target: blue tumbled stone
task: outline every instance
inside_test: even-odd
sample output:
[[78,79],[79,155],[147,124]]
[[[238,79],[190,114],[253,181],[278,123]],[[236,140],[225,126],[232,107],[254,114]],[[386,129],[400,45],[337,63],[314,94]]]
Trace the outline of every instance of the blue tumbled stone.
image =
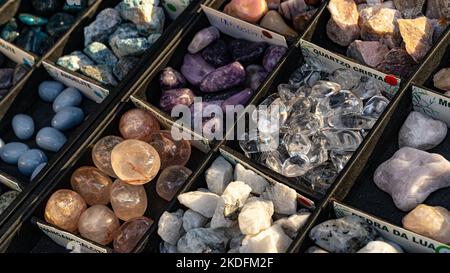
[[1,149],[0,154],[1,159],[6,163],[11,164],[17,164],[20,157],[29,150],[29,147],[25,144],[17,142],[13,142],[7,144]]
[[83,110],[77,107],[66,107],[57,112],[56,114],[53,118],[51,124],[53,128],[63,131],[68,130],[80,124],[83,120],[84,119],[84,115]]
[[48,161],[48,159],[44,152],[38,149],[33,149],[29,150],[20,157],[18,161],[18,166],[19,172],[23,174],[23,175],[30,176],[37,167],[43,163],[49,162]]
[[40,17],[30,14],[25,13],[21,13],[18,17],[21,22],[26,25],[31,26],[43,26],[47,24],[48,22],[48,20],[46,18]]
[[30,181],[31,180],[32,180],[46,167],[47,163],[42,163],[38,166],[37,166],[31,175]]
[[58,112],[62,109],[69,106],[77,106],[81,104],[83,97],[82,99],[82,95],[76,88],[70,87],[69,87],[59,94],[56,98],[53,103],[53,111]]
[[43,81],[39,86],[38,92],[41,99],[46,102],[53,102],[64,89],[64,85],[61,83],[57,81]]
[[45,127],[40,130],[37,134],[36,139],[36,144],[41,148],[48,151],[54,152],[58,152],[63,146],[65,144],[67,140],[64,134],[62,133],[58,130],[51,127]]
[[12,127],[15,134],[19,139],[23,140],[27,140],[31,138],[33,136],[35,128],[33,119],[30,116],[22,114],[17,114],[19,115],[14,116],[12,120]]

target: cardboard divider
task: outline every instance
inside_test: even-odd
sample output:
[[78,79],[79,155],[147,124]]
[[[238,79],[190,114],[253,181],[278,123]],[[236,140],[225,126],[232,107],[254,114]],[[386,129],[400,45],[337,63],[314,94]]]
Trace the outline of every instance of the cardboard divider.
[[21,2],[21,0],[6,0],[6,2],[2,5],[0,7],[0,25],[2,25],[6,23],[11,19],[13,18],[20,6]]
[[[0,246],[3,242],[7,252],[43,252],[52,251],[64,252],[71,250],[86,252],[112,252],[112,248],[102,246],[73,234],[68,233],[52,226],[45,222],[43,219],[46,202],[52,193],[59,189],[71,189],[70,184],[70,178],[73,172],[80,167],[85,166],[95,166],[92,161],[91,152],[92,148],[98,140],[107,135],[115,135],[120,136],[119,129],[119,121],[121,117],[127,110],[140,106],[130,101],[126,103],[122,103],[112,109],[110,113],[104,115],[101,123],[92,128],[88,138],[78,147],[73,148],[71,152],[71,157],[64,162],[61,162],[64,166],[55,167],[52,172],[46,177],[41,186],[34,194],[34,201],[29,204],[25,204],[23,208],[13,216],[11,222],[15,219],[20,219],[19,223],[12,224],[9,228],[6,228],[6,235],[0,239]],[[156,186],[157,176],[152,181],[144,186],[146,190],[148,199],[148,207],[145,215],[156,221],[165,210],[170,202],[167,201],[158,196],[156,192]],[[193,147],[191,157],[186,167],[192,170],[194,175],[196,171],[208,157],[201,151]],[[11,241],[6,243],[3,239],[9,237],[13,237]],[[160,124],[165,128],[167,129],[164,124]],[[46,236],[51,236],[51,240]],[[59,243],[60,247],[55,246]]]
[[[258,169],[254,167],[254,165],[249,159],[236,157],[233,151],[226,147],[221,147],[218,151],[210,153],[209,158],[197,171],[184,186],[180,191],[179,194],[197,190],[199,188],[207,188],[204,173],[210,166],[217,157],[222,156],[230,163],[234,166],[238,163],[242,164],[246,169],[254,171],[257,174],[265,178],[270,183],[284,183],[266,175]],[[138,247],[143,248],[143,252],[155,253],[159,252],[159,246],[162,240],[157,233],[157,227],[154,227],[154,229],[149,231],[148,238],[145,238]],[[297,191],[297,200],[299,208],[306,208],[313,212],[315,211],[316,205],[313,200],[308,198]],[[168,207],[167,212],[173,212],[181,208],[182,209],[186,210],[187,208],[180,204],[178,200],[174,199]],[[303,229],[299,229],[299,235],[303,233]],[[291,252],[289,248],[287,252]]]

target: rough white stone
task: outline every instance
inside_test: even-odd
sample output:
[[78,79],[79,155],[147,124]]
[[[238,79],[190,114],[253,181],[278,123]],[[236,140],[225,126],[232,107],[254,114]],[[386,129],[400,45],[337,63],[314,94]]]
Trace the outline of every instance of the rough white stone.
[[251,198],[244,206],[241,211],[238,217],[239,226],[242,233],[248,235],[255,235],[264,230],[268,228],[272,225],[272,216],[274,212],[274,207],[272,201],[255,198]]
[[245,237],[239,250],[241,254],[242,253],[285,253],[293,241],[287,236],[279,225],[274,225],[267,229],[254,236],[249,235]]
[[237,181],[241,181],[245,183],[251,187],[252,189],[252,193],[258,195],[262,194],[268,185],[268,183],[266,179],[252,171],[253,170],[248,170],[238,163],[235,167],[234,172],[234,180]]
[[373,241],[371,242],[370,242],[364,247],[357,252],[358,253],[403,253],[403,250],[396,245],[392,244],[388,242],[380,241]]
[[184,213],[183,218],[183,227],[185,231],[188,231],[194,228],[204,227],[204,225],[208,222],[208,218],[205,217],[199,213],[196,212],[190,209]]
[[231,164],[227,160],[220,155],[212,164],[209,169],[205,173],[205,177],[208,187],[210,191],[218,195],[222,195],[224,191],[227,186],[233,179],[233,168]]
[[181,235],[182,229],[183,219],[182,221],[183,215],[183,210],[179,210],[173,213],[164,212],[159,221],[158,226],[158,235],[166,242],[172,245],[176,245]]
[[293,239],[297,236],[299,229],[304,226],[304,225],[310,216],[312,214],[308,211],[299,211],[299,212],[287,218],[283,218],[278,220],[273,224],[276,225],[281,225],[281,226],[286,234]]
[[276,213],[282,214],[289,215],[295,214],[297,210],[297,192],[293,189],[287,186],[280,183],[275,183],[274,185],[270,184],[262,195],[262,198],[272,201],[274,205],[274,209]]
[[185,206],[199,213],[208,218],[211,218],[214,214],[215,209],[218,201],[220,197],[214,193],[201,191],[194,191],[181,194],[178,197],[179,202]]

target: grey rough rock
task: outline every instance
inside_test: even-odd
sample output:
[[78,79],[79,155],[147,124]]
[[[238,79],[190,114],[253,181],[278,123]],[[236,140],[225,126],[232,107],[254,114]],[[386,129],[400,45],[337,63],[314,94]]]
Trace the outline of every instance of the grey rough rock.
[[163,240],[160,244],[159,251],[160,249],[160,253],[177,253],[177,247],[168,243],[164,241]]
[[220,197],[214,193],[202,191],[193,191],[181,194],[177,197],[179,202],[185,206],[199,213],[208,218],[212,217],[217,206],[217,202],[219,201]]
[[322,223],[316,226],[310,231],[309,236],[318,246],[332,253],[355,253],[377,237],[377,233],[374,228],[373,228],[360,218],[356,216],[347,216],[342,218],[329,220]]
[[120,59],[119,60],[116,64],[113,69],[114,76],[116,76],[118,80],[123,80],[138,63],[139,59],[136,57],[128,56],[130,57],[124,57]]
[[94,42],[90,44],[84,49],[84,53],[88,56],[96,63],[99,65],[106,65],[110,67],[112,69],[117,62],[118,60],[117,58],[109,48],[105,45],[99,42]]
[[112,8],[106,8],[100,12],[97,16],[95,21],[88,26],[84,28],[84,36],[85,42],[84,40],[85,47],[95,41],[104,43],[108,41],[107,40],[110,34],[114,32],[118,26],[122,21],[122,19],[118,11]]
[[276,225],[280,225],[286,234],[292,239],[293,239],[297,236],[299,229],[303,227],[307,221],[311,214],[309,211],[305,210],[304,211],[300,211],[295,214],[288,217],[289,218],[283,218],[278,220],[273,224]]
[[181,209],[173,213],[164,212],[160,219],[158,223],[158,235],[166,242],[172,245],[176,245],[180,237],[182,232],[183,216],[183,212]]
[[382,190],[390,194],[396,206],[403,211],[410,211],[425,201],[430,194],[436,190],[450,186],[450,163],[442,156],[438,154],[434,154],[408,147],[404,147],[395,153],[392,158],[381,164],[374,173],[374,183]]
[[17,197],[20,193],[16,191],[10,191],[5,193],[0,196],[0,216],[9,206]]
[[183,237],[181,237],[177,244],[177,249],[179,253],[222,253],[226,252],[226,247],[228,240],[225,236],[223,231],[219,229],[202,228],[198,228],[189,230]]
[[249,199],[243,207],[238,217],[239,226],[242,233],[248,235],[255,235],[264,230],[268,228],[272,225],[272,217],[274,210],[273,203],[270,201],[252,197],[254,198]]
[[199,213],[196,212],[190,209],[189,209],[184,213],[183,218],[183,230],[188,231],[195,228],[199,228],[204,226],[208,221],[208,218],[205,217]]
[[295,214],[297,211],[297,192],[293,189],[287,186],[280,183],[276,183],[268,186],[265,191],[261,196],[263,198],[267,200],[271,200],[273,203],[275,212],[280,214],[289,215]]
[[134,24],[130,23],[125,23],[120,25],[119,25],[115,31],[110,35],[109,40],[109,44],[112,50],[116,56],[121,57],[121,53],[120,49],[116,46],[117,41],[124,39],[134,38],[138,38],[140,37],[138,32],[137,29]]
[[360,63],[372,67],[376,67],[383,61],[385,56],[389,51],[388,47],[382,43],[378,41],[366,41],[356,40],[351,43],[347,49],[347,56],[354,59]]
[[444,122],[437,120],[431,118],[420,112],[412,111],[409,115],[401,128],[399,132],[399,147],[410,147],[415,148],[421,150],[430,150],[438,145],[446,138],[447,134],[447,126]]
[[267,186],[269,185],[266,179],[252,171],[253,170],[248,170],[243,166],[239,163],[235,165],[234,174],[234,180],[237,181],[241,181],[245,183],[251,187],[252,189],[252,193],[255,194],[259,195],[263,193]]
[[207,184],[210,191],[219,195],[223,195],[222,194],[227,186],[233,179],[233,167],[226,159],[221,156],[219,156],[212,164],[205,173],[205,179]]
[[245,237],[239,250],[240,253],[285,253],[292,242],[292,239],[284,233],[283,229],[278,225],[274,225],[269,228],[265,230],[254,236],[249,235]]

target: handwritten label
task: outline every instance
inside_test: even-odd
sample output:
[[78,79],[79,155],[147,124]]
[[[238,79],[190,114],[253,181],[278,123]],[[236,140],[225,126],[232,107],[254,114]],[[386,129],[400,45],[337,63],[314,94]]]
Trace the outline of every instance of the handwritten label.
[[351,70],[359,74],[359,75],[374,79],[381,83],[389,94],[393,96],[397,93],[400,87],[401,79],[394,75],[389,75],[349,60],[337,54],[333,53],[310,42],[306,41],[302,39],[300,43],[303,55],[305,58],[306,62],[311,63],[317,64],[321,66],[326,67],[331,71],[342,68]]
[[374,227],[384,238],[400,245],[405,251],[415,253],[445,253],[449,251],[450,247],[421,235],[411,232],[405,229],[381,220],[363,212],[357,210],[335,201],[333,202],[333,206],[336,216],[339,218],[351,215],[357,216],[366,221],[370,225]]
[[81,91],[85,96],[98,103],[101,103],[109,95],[109,91],[102,87],[91,82],[76,76],[76,75],[69,73],[58,67],[44,60],[43,64],[48,73],[55,79],[65,84],[66,86],[73,87]]
[[48,225],[37,219],[37,226],[51,239],[56,243],[61,246],[68,250],[71,250],[72,253],[108,253],[108,249],[98,246],[79,237],[75,235],[65,231],[63,231]]
[[203,5],[201,5],[202,10],[204,11],[211,25],[214,26],[224,33],[235,38],[244,39],[255,42],[266,42],[271,44],[276,45],[287,47],[287,45],[285,37],[281,35],[258,26],[233,17],[224,13]]
[[446,123],[449,128],[450,126],[450,98],[436,92],[417,86],[412,85],[412,102],[414,110],[422,113],[434,119],[442,121]]
[[10,59],[14,61],[15,63],[24,64],[31,67],[35,64],[35,58],[34,56],[13,44],[6,41],[2,39],[0,39],[0,51],[6,56]]

